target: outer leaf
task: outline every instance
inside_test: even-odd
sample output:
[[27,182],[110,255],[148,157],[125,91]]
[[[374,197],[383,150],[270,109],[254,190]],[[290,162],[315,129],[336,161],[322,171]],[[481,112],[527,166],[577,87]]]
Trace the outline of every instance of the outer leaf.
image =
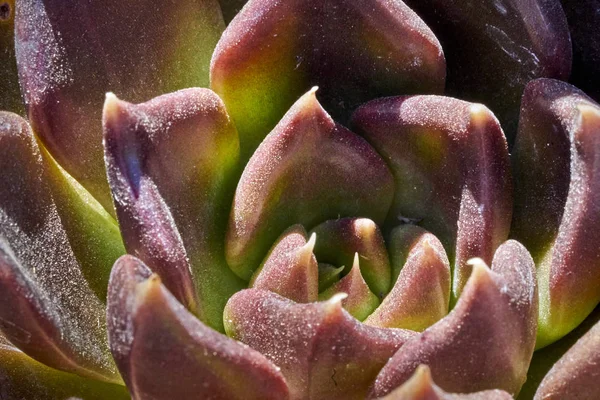
[[449,262],[441,242],[434,236],[428,233],[423,233],[414,245],[406,233],[406,227],[402,226],[392,231],[389,246],[397,254],[399,248],[409,248],[408,256],[403,266],[394,268],[401,269],[398,279],[391,291],[385,298],[382,303],[365,322],[369,325],[392,328],[401,328],[422,331],[448,314],[451,283]]
[[222,311],[228,298],[243,287],[242,283],[231,271],[225,262],[223,246],[228,213],[234,188],[239,148],[236,131],[218,97],[208,89],[188,89],[158,97],[148,102],[136,105],[119,100],[108,94],[104,110],[104,130],[107,168],[121,230],[128,252],[144,260],[152,270],[158,273],[174,296],[214,329],[222,330]]
[[14,399],[57,400],[69,399],[102,400],[108,399],[125,400],[130,398],[124,386],[100,382],[50,368],[29,357],[13,346],[4,338],[0,336],[0,398],[9,400]]
[[212,51],[224,27],[217,0],[144,0],[140,1],[92,0],[83,2],[74,0],[19,0],[15,22],[16,30],[16,53],[20,81],[26,101],[28,115],[34,130],[49,151],[64,168],[107,208],[111,209],[110,193],[107,184],[103,160],[101,126],[102,103],[106,92],[113,91],[132,101],[144,101],[157,95],[192,86],[206,86],[208,82],[208,66]]
[[508,237],[512,208],[510,167],[506,140],[498,121],[490,111],[482,105],[469,103],[447,97],[431,96],[415,96],[379,99],[362,106],[353,116],[353,123],[358,133],[367,139],[388,163],[394,175],[396,187],[395,197],[388,218],[388,224],[396,225],[399,218],[413,220],[437,236],[447,249],[453,267],[453,281],[452,304],[457,300],[472,270],[466,261],[473,257],[480,257],[489,264],[496,248]]
[[0,110],[12,111],[24,115],[24,111],[18,81],[18,75],[16,63],[14,43],[14,30],[15,0],[5,0],[0,5],[0,94]]
[[600,397],[600,387],[598,383],[600,379],[600,322],[598,322],[555,364],[543,380],[536,393],[534,399],[539,400],[572,398],[573,399],[587,399],[592,400]]
[[379,306],[380,302],[379,297],[372,293],[362,275],[360,264],[360,256],[356,252],[352,266],[347,275],[323,292],[319,294],[319,300],[327,300],[340,293],[344,293],[348,296],[342,300],[342,305],[352,316],[360,321],[365,319]]
[[278,369],[261,354],[224,336],[201,323],[180,304],[161,283],[159,277],[151,272],[141,261],[131,256],[124,256],[117,261],[111,274],[107,315],[109,322],[109,339],[113,355],[134,398],[143,399],[221,399],[226,400],[245,399],[288,399],[288,389],[284,379]]
[[261,290],[249,289],[237,293],[229,300],[225,312],[226,331],[228,335],[258,350],[280,367],[289,384],[291,399],[364,399],[367,389],[383,365],[412,334],[410,331],[374,328],[361,324],[349,315],[341,306],[342,295],[333,298],[326,302],[307,304],[297,304],[274,293]]
[[277,237],[291,225],[298,223],[309,229],[326,220],[339,217],[352,216],[368,217],[379,223],[383,222],[393,196],[393,182],[391,174],[378,154],[361,138],[333,121],[318,102],[313,89],[298,100],[278,125],[263,142],[246,167],[237,188],[229,221],[226,246],[227,261],[235,273],[247,281]]
[[600,235],[600,106],[574,87],[562,82],[542,79],[530,82],[524,95],[519,132],[513,154],[513,168],[515,173],[515,214],[512,227],[512,236],[521,241],[532,251],[538,267],[540,294],[540,313],[537,348],[542,347],[562,337],[581,323],[600,301],[600,249],[594,239]]
[[505,391],[499,390],[491,390],[478,392],[470,394],[451,394],[444,391],[433,382],[430,369],[424,365],[420,365],[416,370],[412,377],[401,386],[396,389],[386,396],[380,398],[380,400],[510,400],[514,398]]
[[91,290],[82,273],[69,244],[48,184],[49,178],[37,146],[28,124],[15,114],[0,113],[0,208],[0,328],[13,343],[29,355],[46,365],[97,379],[116,382],[120,380],[106,344],[103,305]]
[[497,250],[491,272],[480,259],[474,261],[475,267],[462,295],[453,311],[446,317],[406,343],[389,361],[378,376],[369,398],[381,397],[410,378],[419,364],[427,364],[431,369],[434,380],[443,389],[450,392],[467,393],[490,389],[501,389],[513,394],[518,393],[525,380],[535,343],[537,307],[537,295],[534,263],[526,249],[516,241],[508,241]]
[[265,260],[257,270],[250,281],[250,287],[258,289],[270,290],[296,302],[306,303],[316,301],[318,297],[319,273],[317,261],[313,253],[316,237],[314,232],[308,241],[305,229],[300,225],[296,225],[286,230],[278,239],[269,252]]
[[228,27],[220,40],[212,60],[211,71],[211,88],[222,97],[240,131],[242,162],[248,160],[255,149],[298,97],[315,84],[322,88],[324,106],[343,124],[355,108],[367,100],[386,95],[421,93],[438,93],[444,91],[445,61],[438,41],[424,23],[401,0],[335,0],[324,3],[319,0],[250,0]]
[[319,261],[340,266],[345,265],[347,274],[353,264],[355,252],[360,255],[360,271],[372,292],[381,298],[389,291],[391,284],[391,268],[383,237],[378,227],[373,221],[366,218],[340,218],[335,220],[329,220],[319,225],[312,230],[319,237],[315,247],[315,253]]
[[500,119],[511,144],[514,140],[516,130],[520,100],[524,88],[529,80],[544,77],[567,80],[571,69],[571,43],[566,19],[559,0],[406,0],[407,4],[420,15],[440,39],[448,61],[448,94],[487,105]]

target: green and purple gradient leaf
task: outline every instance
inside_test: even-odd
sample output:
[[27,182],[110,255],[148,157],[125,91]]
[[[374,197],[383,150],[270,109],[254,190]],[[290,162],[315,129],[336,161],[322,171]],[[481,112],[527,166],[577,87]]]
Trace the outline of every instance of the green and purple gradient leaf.
[[249,289],[235,294],[228,302],[224,316],[227,335],[259,351],[281,368],[290,388],[290,398],[295,400],[308,399],[314,400],[353,399],[364,399],[368,388],[381,368],[403,343],[414,335],[411,331],[370,327],[362,324],[350,316],[341,306],[342,294],[325,302],[306,304],[298,304],[269,291]]
[[224,101],[240,132],[242,162],[246,162],[263,139],[298,98],[314,85],[321,86],[324,107],[341,123],[345,123],[353,110],[366,101],[382,96],[423,93],[442,93],[445,80],[445,61],[439,42],[420,18],[400,0],[339,0],[324,2],[317,0],[250,0],[227,28],[220,40],[213,57],[211,67],[211,87]]
[[251,400],[284,400],[288,398],[288,388],[284,378],[276,366],[259,353],[211,329],[199,321],[180,304],[162,284],[158,275],[152,273],[140,260],[128,255],[119,259],[113,269],[109,286],[108,308],[107,312],[109,340],[112,352],[126,383],[135,399],[196,399]]
[[124,386],[106,383],[53,369],[31,358],[16,348],[0,335],[0,398],[8,400],[13,399],[55,400],[72,399],[99,400],[126,400],[131,398]]
[[275,242],[265,260],[257,270],[250,281],[249,287],[271,291],[296,302],[305,303],[317,301],[318,297],[319,279],[318,264],[313,251],[317,235],[312,234],[309,240],[305,229],[300,225],[295,225],[286,230]]
[[378,223],[383,223],[393,196],[393,178],[382,159],[366,141],[340,125],[336,124],[320,105],[313,89],[298,100],[276,127],[266,138],[246,166],[236,191],[230,216],[226,242],[226,252],[228,264],[236,274],[248,281],[273,243],[286,228],[298,223],[309,229],[329,219],[352,216],[367,217]]
[[[451,286],[450,265],[444,249],[440,241],[433,235],[417,227],[411,226],[400,226],[391,232],[388,246],[392,254],[407,253],[403,265],[392,267],[400,271],[399,276],[392,289],[380,305],[369,317],[365,322],[368,325],[391,328],[403,328],[421,332],[448,314]],[[416,242],[411,232],[422,230]],[[402,257],[393,256],[394,262]]]
[[440,39],[448,62],[447,94],[470,101],[482,103],[489,107],[501,121],[510,143],[513,143],[516,132],[520,100],[525,86],[529,80],[542,77],[554,78],[564,80],[568,79],[571,69],[571,43],[567,21],[559,0],[406,0],[407,4],[414,9]]
[[18,79],[18,74],[15,55],[14,38],[14,26],[15,4],[15,0],[3,0],[0,4],[0,106],[0,110],[13,112],[24,115],[24,109],[21,96]]
[[107,95],[103,116],[107,170],[122,234],[128,252],[142,259],[152,270],[160,275],[165,285],[177,299],[213,328],[222,331],[222,312],[228,297],[245,286],[226,265],[224,252],[225,230],[238,169],[239,144],[236,130],[229,118],[220,99],[209,89],[187,89],[158,97],[148,102],[136,105],[119,100],[112,94]]
[[342,306],[355,318],[360,321],[364,320],[380,305],[380,298],[370,290],[362,274],[362,270],[360,266],[360,256],[356,252],[354,258],[350,271],[345,276],[321,293],[319,295],[319,300],[323,301],[328,300],[340,293],[344,293],[348,296],[341,300]]
[[101,119],[105,92],[111,91],[131,101],[140,102],[161,94],[192,86],[208,86],[209,61],[214,48],[224,28],[222,17],[217,0],[144,0],[140,1],[94,0],[79,2],[60,0],[19,0],[15,19],[16,39],[16,55],[20,81],[26,104],[27,112],[34,130],[53,157],[107,209],[113,210],[103,161]]
[[447,97],[433,96],[415,96],[386,98],[372,101],[359,108],[353,116],[353,126],[381,155],[392,171],[395,183],[395,195],[387,223],[393,226],[406,219],[417,223],[438,237],[446,248],[453,268],[453,285],[451,302],[455,304],[472,270],[467,261],[473,257],[479,257],[489,264],[495,250],[508,237],[512,210],[512,195],[510,165],[506,140],[497,119],[485,106]]
[[346,267],[344,273],[348,273],[353,266],[355,252],[359,254],[360,260],[360,272],[369,286],[370,290],[380,298],[387,294],[391,285],[391,268],[384,240],[379,228],[372,220],[365,218],[340,218],[327,221],[319,225],[311,231],[317,235],[317,240],[314,251],[319,262]]
[[417,336],[411,339],[393,356],[380,373],[370,393],[370,399],[384,396],[409,379],[419,365],[426,364],[430,367],[434,381],[447,392],[467,393],[491,389],[502,389],[514,395],[518,393],[525,380],[535,344],[538,303],[534,263],[526,249],[516,241],[509,241],[498,248],[494,258],[491,271],[479,258],[470,262],[474,264],[472,273],[456,306],[450,314]]
[[586,399],[591,400],[600,398],[600,322],[598,322],[582,337],[578,340],[552,368],[541,383],[535,395],[534,400],[566,399],[568,398],[582,400]]
[[420,365],[410,379],[387,395],[377,400],[511,400],[514,398],[508,393],[501,390],[490,390],[466,394],[453,394],[445,392],[433,382],[430,369],[425,365]]
[[121,381],[108,349],[106,340],[104,306],[89,286],[70,246],[68,237],[63,228],[52,193],[49,175],[28,123],[16,114],[0,113],[0,213],[0,328],[13,344],[35,359],[49,366],[96,379],[117,383]]
[[538,268],[540,311],[537,348],[543,347],[562,337],[581,323],[600,301],[600,249],[596,239],[600,233],[600,106],[576,88],[560,81],[541,79],[531,82],[527,87],[523,100],[519,130],[512,157],[515,180],[515,211],[511,235],[525,244],[533,255]]

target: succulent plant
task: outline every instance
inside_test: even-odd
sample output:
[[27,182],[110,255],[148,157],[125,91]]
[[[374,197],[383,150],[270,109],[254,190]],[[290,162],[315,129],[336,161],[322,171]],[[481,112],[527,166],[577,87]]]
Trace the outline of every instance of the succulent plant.
[[0,3],[1,82],[0,143],[0,399],[477,399],[594,399],[600,397],[600,311],[600,104],[599,0],[514,0],[418,1],[382,0],[210,0],[116,1],[17,0]]

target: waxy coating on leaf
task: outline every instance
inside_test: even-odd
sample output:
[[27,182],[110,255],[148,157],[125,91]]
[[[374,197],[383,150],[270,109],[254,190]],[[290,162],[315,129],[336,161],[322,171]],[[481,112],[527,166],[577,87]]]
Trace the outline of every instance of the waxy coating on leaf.
[[347,273],[353,265],[355,252],[359,254],[360,260],[360,272],[374,294],[381,298],[389,291],[391,284],[391,276],[390,263],[382,234],[374,221],[366,218],[340,218],[327,221],[315,227],[311,232],[315,232],[319,240],[316,243],[314,251],[319,262],[323,262],[338,266],[346,266],[345,272]]
[[423,93],[440,93],[444,90],[445,72],[445,60],[439,43],[427,26],[400,0],[332,0],[325,2],[318,0],[250,0],[226,29],[214,53],[211,66],[211,88],[222,97],[239,129],[242,149],[242,161],[248,160],[258,145],[298,97],[314,85],[321,86],[324,107],[343,124],[355,108],[366,101],[382,96]]
[[14,41],[14,26],[15,4],[15,0],[3,0],[0,4],[0,101],[0,110],[14,112],[20,114],[24,114],[24,109],[21,98],[15,54]]
[[35,131],[49,151],[68,172],[97,198],[104,207],[112,209],[103,161],[101,125],[102,106],[106,92],[111,91],[133,102],[144,101],[157,95],[192,86],[207,86],[210,57],[224,26],[217,0],[144,0],[140,1],[94,0],[84,2],[71,0],[19,0],[15,16],[16,52],[20,82],[30,120]]
[[354,114],[352,124],[356,132],[363,136],[378,152],[388,164],[394,176],[396,191],[387,222],[393,226],[403,219],[413,220],[437,236],[445,246],[453,267],[452,304],[456,301],[471,272],[471,268],[466,262],[473,257],[480,257],[489,264],[497,247],[508,237],[512,210],[511,176],[507,143],[498,121],[486,107],[447,97],[433,96],[415,96],[386,98],[372,101],[361,107]]
[[260,289],[269,290],[296,302],[305,303],[317,301],[319,290],[319,275],[318,264],[313,251],[317,236],[313,233],[307,241],[307,231],[300,225],[296,225],[286,230],[278,239],[269,252],[265,260],[257,270],[250,281],[249,287]]
[[68,238],[62,226],[57,207],[51,194],[48,172],[29,126],[25,120],[14,114],[0,112],[0,328],[13,343],[29,355],[49,366],[101,380],[116,382],[120,380],[106,342],[104,306],[91,290],[71,249]]
[[464,394],[457,394],[447,393],[435,384],[432,378],[430,369],[425,365],[420,365],[410,379],[389,394],[378,399],[379,400],[511,400],[514,398],[508,393],[501,390],[488,390],[474,393]]
[[108,306],[107,312],[109,340],[112,352],[132,396],[137,399],[231,399],[282,400],[288,399],[288,387],[278,368],[259,353],[215,331],[201,323],[180,304],[161,283],[160,278],[149,270],[139,259],[128,255],[119,259],[114,266],[109,285]]
[[537,348],[542,347],[560,338],[579,325],[600,301],[600,249],[596,239],[600,234],[600,106],[571,85],[555,80],[541,79],[533,81],[528,85],[524,95],[519,130],[512,157],[515,180],[515,210],[511,236],[523,242],[530,250],[538,266],[540,310]]
[[450,265],[444,249],[440,241],[429,233],[423,233],[415,243],[411,243],[413,238],[401,231],[406,231],[405,225],[392,230],[389,246],[392,252],[396,252],[395,248],[409,248],[408,255],[400,271],[399,276],[392,289],[377,309],[365,320],[365,324],[380,327],[408,329],[421,332],[448,314],[451,284]]
[[364,399],[368,388],[381,368],[403,343],[415,334],[406,330],[374,328],[362,324],[350,316],[341,306],[342,294],[325,302],[306,304],[298,304],[271,292],[254,289],[248,289],[235,294],[227,304],[224,317],[227,335],[259,351],[281,368],[290,388],[290,398],[298,400],[307,399],[315,400],[324,399]]
[[272,244],[284,230],[298,222],[308,230],[328,219],[351,216],[367,217],[378,223],[383,223],[393,196],[393,180],[390,172],[381,158],[365,140],[334,122],[317,101],[314,88],[298,100],[256,151],[247,165],[238,184],[229,221],[226,243],[226,254],[229,267],[242,278],[248,281]]
[[111,384],[61,371],[51,368],[29,357],[11,344],[0,335],[0,385],[0,398],[8,400],[15,399],[55,400],[59,399],[112,400],[126,400],[131,398],[123,385]]
[[370,393],[370,398],[376,398],[390,393],[394,388],[407,381],[420,364],[427,364],[431,369],[433,378],[437,385],[449,392],[466,393],[490,389],[502,389],[514,395],[518,393],[525,380],[535,343],[538,304],[534,263],[526,249],[516,241],[509,241],[499,247],[495,255],[491,270],[479,259],[473,260],[473,271],[456,306],[450,314],[414,338],[406,342],[400,351],[395,354],[381,371]]
[[318,295],[320,301],[327,300],[332,298],[339,293],[344,293],[348,296],[341,301],[343,307],[355,318],[362,321],[370,315],[380,304],[380,299],[369,288],[362,274],[360,263],[360,257],[358,253],[355,253],[354,259],[350,270],[347,275]]
[[111,94],[107,95],[103,117],[107,170],[123,238],[128,252],[142,259],[153,271],[158,273],[174,296],[213,328],[222,330],[222,311],[228,298],[244,286],[227,266],[224,256],[225,229],[234,188],[239,148],[237,133],[219,98],[211,90],[192,88],[161,96],[145,103],[136,105],[121,101]]
[[598,322],[582,337],[566,353],[552,368],[541,383],[535,395],[534,400],[568,399],[591,400],[600,398],[600,322]]
[[566,19],[559,0],[405,0],[424,20],[440,40],[448,61],[447,94],[471,101],[485,104],[498,116],[511,143],[516,132],[520,99],[524,88],[529,80],[542,77],[568,80],[571,68],[571,43]]
[[569,23],[570,33],[573,49],[573,63],[571,77],[571,82],[597,101],[600,101],[600,85],[598,85],[598,76],[600,73],[600,0],[560,0]]

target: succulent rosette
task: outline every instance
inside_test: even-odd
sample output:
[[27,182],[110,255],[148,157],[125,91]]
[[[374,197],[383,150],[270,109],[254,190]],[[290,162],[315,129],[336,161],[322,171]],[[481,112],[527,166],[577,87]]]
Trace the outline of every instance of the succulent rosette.
[[600,301],[600,108],[598,104],[600,63],[599,0],[408,1],[394,0],[222,0],[106,1],[18,0],[0,4],[2,89],[0,129],[0,399],[440,399],[594,399],[600,397],[600,313],[595,309]]

